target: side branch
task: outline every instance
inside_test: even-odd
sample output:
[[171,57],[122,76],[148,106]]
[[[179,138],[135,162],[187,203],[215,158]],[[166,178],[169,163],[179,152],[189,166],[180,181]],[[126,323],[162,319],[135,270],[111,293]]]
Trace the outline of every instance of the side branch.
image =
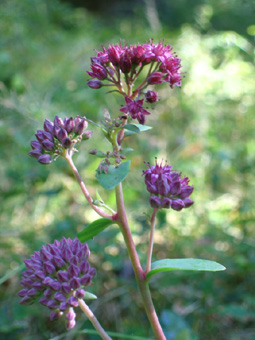
[[114,219],[116,214],[110,215],[101,210],[99,207],[93,204],[93,200],[88,191],[78,171],[73,162],[72,157],[71,155],[67,154],[66,154],[65,158],[67,161],[72,171],[75,176],[80,187],[85,197],[90,205],[101,217],[108,218],[113,220]]
[[108,335],[99,322],[91,310],[86,303],[82,299],[78,299],[78,302],[80,307],[84,313],[93,325],[94,327],[97,331],[100,336],[103,340],[112,340],[112,338]]

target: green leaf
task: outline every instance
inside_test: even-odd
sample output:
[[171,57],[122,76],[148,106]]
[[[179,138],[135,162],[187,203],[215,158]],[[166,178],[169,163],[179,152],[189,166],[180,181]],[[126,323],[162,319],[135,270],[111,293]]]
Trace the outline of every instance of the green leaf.
[[131,135],[135,133],[140,133],[148,130],[152,128],[152,127],[140,124],[128,124],[124,126],[124,129],[129,131],[125,133],[126,137],[128,135]]
[[95,156],[99,158],[105,158],[106,156],[106,154],[105,153],[101,151],[98,151],[94,154],[92,155]]
[[130,152],[134,151],[134,149],[130,148],[123,148],[121,152],[121,154],[125,154],[124,155]]
[[96,189],[96,196],[97,200],[103,204],[104,202],[98,191]]
[[105,189],[110,190],[114,188],[121,182],[125,179],[129,172],[130,165],[131,161],[127,161],[116,167],[112,166],[109,166],[107,174],[103,173],[97,173],[97,175],[96,176],[99,182]]
[[85,297],[84,295],[83,299],[88,300],[93,300],[97,299],[97,296],[87,291],[85,293]]
[[90,239],[97,235],[109,226],[116,223],[112,220],[107,218],[102,218],[93,222],[87,226],[80,232],[78,234],[78,238],[81,242],[85,242]]
[[181,270],[204,271],[221,271],[226,269],[225,267],[220,264],[216,262],[207,260],[199,259],[194,259],[190,258],[192,259],[165,259],[157,261],[153,263],[152,264],[151,269],[147,274],[147,278],[148,280],[154,275],[158,273],[166,271]]

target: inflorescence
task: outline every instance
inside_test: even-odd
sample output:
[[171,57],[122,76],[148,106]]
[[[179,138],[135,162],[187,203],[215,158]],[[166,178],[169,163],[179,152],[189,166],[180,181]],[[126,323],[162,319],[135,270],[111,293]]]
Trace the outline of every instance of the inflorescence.
[[73,328],[75,324],[75,313],[73,307],[78,307],[78,299],[85,297],[85,292],[84,287],[89,285],[96,274],[95,268],[91,268],[87,259],[91,253],[86,243],[82,244],[76,237],[74,240],[63,238],[60,242],[55,240],[53,244],[48,244],[42,247],[40,251],[35,251],[31,258],[24,261],[27,268],[20,283],[24,288],[17,294],[22,298],[19,304],[29,305],[33,303],[39,298],[39,303],[46,306],[51,309],[50,319],[55,320],[64,314],[67,321],[67,329]]
[[59,117],[55,116],[54,122],[53,122],[45,118],[44,126],[44,130],[37,130],[36,136],[37,140],[31,142],[32,151],[29,152],[29,155],[37,159],[39,163],[46,164],[51,163],[53,159],[55,159],[59,156],[65,156],[66,151],[73,151],[75,145],[83,140],[89,139],[92,135],[92,131],[84,131],[87,127],[88,123],[83,119],[77,116],[76,118],[65,118],[64,121]]
[[189,181],[188,177],[181,178],[181,174],[176,171],[172,170],[172,166],[166,165],[158,164],[156,159],[155,165],[152,166],[146,163],[150,169],[143,171],[143,175],[145,175],[145,182],[147,189],[151,195],[150,200],[150,205],[154,208],[171,208],[178,211],[189,207],[195,202],[188,197],[192,194],[194,188],[188,185]]
[[[182,78],[180,70],[181,66],[181,59],[174,54],[170,45],[164,45],[160,42],[155,45],[151,39],[148,43],[133,45],[124,45],[120,44],[110,45],[108,48],[102,47],[102,51],[96,51],[97,55],[91,58],[91,71],[86,71],[92,79],[87,84],[93,89],[98,89],[104,86],[115,86],[120,94],[124,95],[126,100],[126,106],[120,111],[129,113],[132,119],[138,119],[139,123],[144,124],[146,115],[151,113],[142,108],[144,97],[147,103],[155,103],[158,99],[158,94],[154,91],[144,91],[150,85],[157,85],[165,82],[169,84],[172,89],[175,86],[180,87]],[[142,76],[140,83],[133,89],[135,82]],[[148,65],[147,74],[141,71]]]

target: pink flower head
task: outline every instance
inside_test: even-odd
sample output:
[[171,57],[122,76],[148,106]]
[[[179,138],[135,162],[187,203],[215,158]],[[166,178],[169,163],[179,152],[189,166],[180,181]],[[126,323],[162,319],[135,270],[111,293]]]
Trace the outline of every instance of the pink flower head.
[[[169,45],[165,45],[161,42],[155,44],[152,39],[147,42],[144,44],[128,45],[123,43],[110,45],[107,48],[103,46],[101,51],[96,51],[97,55],[91,58],[92,63],[90,71],[86,71],[90,77],[95,78],[101,81],[108,81],[107,86],[116,86],[117,90],[123,95],[128,95],[125,92],[125,87],[122,86],[123,82],[127,84],[129,88],[134,86],[134,84],[138,84],[137,88],[133,90],[133,99],[137,96],[139,97],[146,86],[151,85],[157,85],[167,81],[171,88],[181,85],[181,76],[180,70],[181,66],[180,61],[172,51],[172,47]],[[153,64],[153,72],[147,74],[145,81],[148,81],[145,87],[143,78],[139,84],[139,79],[141,71],[145,66]],[[95,90],[104,85],[93,82],[88,82],[88,85]],[[140,120],[144,120],[144,114],[142,114]]]
[[128,113],[131,115],[132,119],[137,119],[140,124],[144,124],[145,122],[145,115],[149,115],[151,113],[147,111],[142,107],[144,99],[135,101],[126,96],[125,98],[126,104],[123,108],[120,109],[120,111],[127,113]]
[[176,171],[172,170],[172,166],[165,164],[164,166],[162,161],[159,165],[156,158],[155,165],[151,166],[147,163],[149,169],[145,170],[142,175],[145,175],[145,182],[147,189],[151,194],[150,203],[153,208],[171,208],[178,211],[188,207],[194,203],[189,197],[193,191],[193,187],[188,185],[189,181],[188,176],[182,179],[180,174]]

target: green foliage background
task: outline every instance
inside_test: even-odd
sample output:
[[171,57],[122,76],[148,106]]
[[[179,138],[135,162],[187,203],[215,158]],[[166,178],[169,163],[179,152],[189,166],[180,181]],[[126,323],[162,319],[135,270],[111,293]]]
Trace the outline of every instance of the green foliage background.
[[[85,70],[89,68],[90,58],[102,44],[116,43],[122,38],[130,43],[143,42],[152,37],[171,43],[181,59],[185,76],[182,89],[172,89],[162,84],[159,101],[146,123],[154,129],[126,140],[126,146],[134,149],[130,174],[124,183],[125,195],[130,222],[139,253],[144,264],[148,237],[150,207],[141,172],[145,168],[144,161],[153,161],[154,157],[167,158],[169,163],[189,177],[195,188],[193,196],[196,205],[182,212],[161,211],[158,220],[154,259],[188,257],[197,257],[218,261],[228,268],[225,272],[211,273],[172,272],[155,276],[151,283],[152,295],[169,340],[205,339],[210,340],[254,340],[255,328],[254,266],[255,260],[255,208],[254,204],[255,174],[254,108],[255,96],[254,65],[255,1],[220,0],[132,1],[107,2],[107,8],[99,1],[77,1],[69,4],[55,0],[1,0],[0,19],[0,210],[1,300],[0,337],[4,339],[50,339],[66,332],[63,321],[50,322],[47,309],[38,305],[29,307],[19,306],[17,297],[22,261],[43,244],[65,236],[72,237],[96,217],[84,200],[65,161],[60,159],[49,166],[43,166],[27,156],[35,130],[40,129],[45,118],[53,119],[56,114],[63,116],[80,114],[96,121],[102,118],[104,107],[117,116],[124,99],[103,90],[93,90],[87,87]],[[89,242],[92,253],[91,261],[99,272],[90,290],[100,298],[91,305],[99,319],[107,330],[153,338],[133,278],[123,239],[114,225]],[[81,145],[79,154],[74,159],[94,196],[96,186],[108,204],[114,207],[114,193],[101,190],[94,176],[98,161],[86,151],[96,147],[106,152],[108,146],[101,138],[100,131],[95,131],[92,140]],[[92,327],[80,313],[76,327],[71,333],[63,335],[62,339],[99,339],[96,335],[79,334],[80,329]]]

